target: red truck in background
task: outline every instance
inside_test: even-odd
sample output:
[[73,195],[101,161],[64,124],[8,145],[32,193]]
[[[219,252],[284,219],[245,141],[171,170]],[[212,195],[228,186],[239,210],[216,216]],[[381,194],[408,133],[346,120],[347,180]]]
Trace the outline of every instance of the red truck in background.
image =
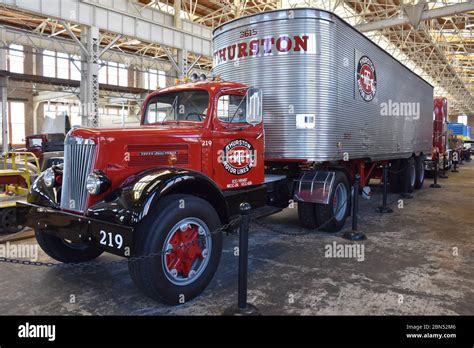
[[449,122],[448,119],[448,100],[444,97],[435,97],[433,104],[433,144],[431,156],[427,156],[425,164],[425,169],[431,173],[435,170],[435,164],[438,163],[438,170],[445,171],[450,169],[452,165],[452,153],[453,149],[450,148],[449,141],[450,139],[448,127]]

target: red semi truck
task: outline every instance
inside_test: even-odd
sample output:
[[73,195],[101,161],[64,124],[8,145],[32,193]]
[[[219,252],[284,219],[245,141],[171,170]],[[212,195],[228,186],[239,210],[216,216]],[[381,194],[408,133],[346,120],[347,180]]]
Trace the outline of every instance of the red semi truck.
[[[222,233],[212,233],[239,215],[239,206],[243,201],[251,204],[253,216],[269,215],[287,207],[294,200],[298,201],[298,217],[302,226],[313,229],[319,226],[327,232],[337,232],[343,228],[350,209],[351,185],[356,174],[361,176],[361,187],[368,185],[370,178],[381,178],[381,166],[391,165],[390,186],[393,191],[411,191],[422,187],[424,178],[423,157],[430,152],[432,109],[432,87],[332,13],[311,9],[272,12],[262,17],[252,17],[243,36],[231,34],[238,43],[215,43],[216,56],[223,50],[226,62],[232,58],[232,47],[241,47],[241,62],[231,62],[229,69],[239,69],[238,80],[249,75],[258,76],[268,85],[258,88],[239,82],[224,81],[217,77],[204,81],[195,81],[161,89],[150,94],[143,103],[141,127],[129,129],[107,129],[73,128],[66,137],[64,163],[44,171],[33,185],[20,217],[25,225],[35,228],[37,241],[47,254],[58,261],[72,263],[92,260],[105,251],[128,258],[140,257],[129,262],[130,274],[136,285],[150,297],[171,304],[189,300],[204,290],[214,275],[221,257]],[[273,74],[267,74],[265,68],[245,70],[254,59],[264,59],[278,65]],[[357,49],[341,42],[335,44],[331,30],[343,30],[351,35],[351,43],[359,45]],[[318,65],[334,63],[327,54],[337,56],[343,64],[330,77]],[[278,39],[262,40],[254,38],[266,30],[274,36],[277,29],[288,33]],[[403,102],[413,106],[414,115],[395,113],[395,106]],[[295,40],[290,51],[288,36],[296,37],[294,25],[301,26],[306,34]],[[304,75],[291,72],[284,77],[281,69],[302,69],[305,64],[311,68]],[[251,40],[257,44],[275,43],[263,51],[249,50]],[[394,79],[400,79],[403,89],[394,88]],[[276,23],[291,18],[289,28]],[[277,25],[277,28],[251,28],[260,25]],[[219,68],[224,74],[227,68],[221,61]],[[339,57],[338,48],[349,50]],[[284,85],[289,81],[296,81],[294,85]],[[318,47],[317,42],[331,45]],[[152,254],[157,257],[140,258]]]
[[435,97],[433,105],[433,144],[431,156],[427,156],[425,164],[427,171],[435,171],[434,167],[437,163],[438,169],[444,171],[450,169],[452,164],[452,150],[449,146],[448,113],[448,102],[446,98],[442,97]]

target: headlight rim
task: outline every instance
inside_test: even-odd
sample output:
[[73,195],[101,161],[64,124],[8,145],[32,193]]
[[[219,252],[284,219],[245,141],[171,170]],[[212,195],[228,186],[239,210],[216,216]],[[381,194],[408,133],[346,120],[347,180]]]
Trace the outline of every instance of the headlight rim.
[[[44,171],[43,176],[43,181],[46,187],[51,188],[53,188],[55,184],[56,177],[56,173],[54,172],[53,168],[48,168]],[[50,174],[51,176],[51,177],[49,176]]]
[[[88,193],[89,194],[93,196],[99,195],[100,194],[104,192],[108,189],[110,185],[110,181],[105,174],[98,170],[96,170],[88,175],[86,179],[86,189]],[[89,188],[90,180],[95,180],[95,187],[92,189]]]

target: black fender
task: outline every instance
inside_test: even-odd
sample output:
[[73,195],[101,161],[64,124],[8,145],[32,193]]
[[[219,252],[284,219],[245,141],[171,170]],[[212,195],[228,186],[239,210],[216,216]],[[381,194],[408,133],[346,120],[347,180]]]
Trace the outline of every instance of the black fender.
[[95,204],[88,209],[86,215],[90,217],[114,223],[122,224],[133,227],[150,214],[154,212],[154,208],[162,197],[169,194],[188,194],[200,197],[208,201],[216,210],[223,224],[229,222],[229,216],[227,203],[221,190],[211,179],[202,173],[186,169],[172,168],[162,168],[164,167],[144,171],[125,180],[121,187],[115,190],[103,200]]
[[56,209],[60,209],[58,195],[60,195],[58,188],[47,187],[44,182],[43,177],[45,172],[43,172],[36,179],[31,186],[27,196],[27,202],[33,204]]

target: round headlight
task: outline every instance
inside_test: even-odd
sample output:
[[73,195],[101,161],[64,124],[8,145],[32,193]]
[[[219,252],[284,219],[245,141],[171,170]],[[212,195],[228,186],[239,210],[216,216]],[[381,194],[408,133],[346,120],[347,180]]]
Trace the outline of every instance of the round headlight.
[[46,186],[49,187],[53,187],[55,182],[55,174],[52,168],[48,168],[43,174],[43,180]]
[[86,188],[89,193],[89,194],[94,195],[98,194],[100,191],[101,186],[102,182],[100,177],[96,174],[95,173],[91,173],[87,178],[86,183]]
[[107,176],[99,170],[96,171],[88,175],[86,182],[86,188],[90,195],[96,195],[104,192],[109,188],[111,183]]

